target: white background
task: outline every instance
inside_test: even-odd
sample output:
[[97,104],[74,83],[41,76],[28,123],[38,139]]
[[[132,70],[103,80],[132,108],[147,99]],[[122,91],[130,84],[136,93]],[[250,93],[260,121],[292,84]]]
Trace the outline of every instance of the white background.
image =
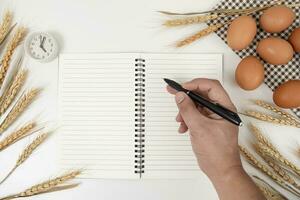
[[[185,12],[211,9],[219,1],[189,0],[182,1],[178,0],[87,0],[0,0],[1,15],[7,8],[14,12],[16,21],[30,28],[30,31],[48,31],[54,34],[59,41],[61,52],[138,52],[203,53],[224,53],[224,85],[234,101],[241,110],[249,103],[249,99],[258,98],[271,101],[272,94],[265,84],[253,92],[245,92],[238,88],[234,81],[234,70],[240,59],[215,35],[213,34],[186,48],[178,49],[173,48],[174,42],[200,29],[199,25],[182,28],[167,29],[161,26],[164,17],[155,11],[164,10]],[[166,200],[199,199],[218,199],[213,187],[207,179],[207,185],[195,180],[146,180],[137,181],[115,180],[79,180],[82,184],[77,189],[45,195],[31,199],[81,199],[86,198],[90,200],[103,199],[162,199]],[[41,64],[26,58],[24,66],[30,69],[29,86],[42,86],[44,90],[40,98],[11,129],[36,117],[41,122],[47,122],[48,125],[59,124],[56,120],[57,98],[58,61],[56,60],[48,64]],[[0,195],[2,196],[20,191],[35,183],[49,178],[61,172],[57,164],[58,146],[55,138],[59,130],[44,144],[35,152],[33,156],[22,165],[4,185],[0,186]],[[270,137],[279,147],[285,155],[289,156],[299,165],[295,152],[299,145],[299,130],[256,122]],[[1,178],[14,163],[22,149],[30,142],[32,137],[18,143],[11,148],[0,153],[1,168],[0,174]],[[251,137],[245,127],[240,130],[241,141],[249,146]],[[261,175],[251,168],[247,167],[250,172]]]

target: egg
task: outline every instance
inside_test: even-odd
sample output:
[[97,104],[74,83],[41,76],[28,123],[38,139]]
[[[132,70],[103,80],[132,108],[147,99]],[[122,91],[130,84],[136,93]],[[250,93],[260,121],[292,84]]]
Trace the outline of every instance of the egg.
[[291,43],[293,47],[295,52],[300,53],[300,27],[299,27],[295,29],[294,29],[289,38],[289,42]]
[[257,26],[255,21],[252,17],[248,16],[240,16],[233,20],[230,25],[227,31],[227,42],[229,46],[230,47],[234,50],[240,50],[244,49],[250,45],[256,35],[257,31]]
[[283,39],[274,37],[270,37],[262,40],[258,43],[257,48],[257,52],[262,59],[271,64],[276,65],[282,65],[286,64],[291,60],[292,60],[294,52],[292,45],[290,43]]
[[274,6],[264,11],[260,18],[260,24],[261,28],[270,33],[278,33],[288,28],[293,22],[296,18],[296,16],[294,12],[291,8],[288,7],[283,5],[278,5],[280,6]]
[[273,94],[273,99],[275,104],[280,107],[285,108],[296,108],[300,107],[300,80],[290,80],[277,87],[275,90]]
[[241,61],[237,67],[235,73],[235,78],[237,83],[242,89],[247,90],[253,90],[260,86],[263,83],[264,79],[264,67],[262,63],[256,57],[252,56],[249,56],[245,58],[241,60]]

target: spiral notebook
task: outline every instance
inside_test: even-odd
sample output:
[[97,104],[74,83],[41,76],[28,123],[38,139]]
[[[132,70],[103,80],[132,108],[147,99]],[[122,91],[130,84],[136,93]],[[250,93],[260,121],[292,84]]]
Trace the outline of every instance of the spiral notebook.
[[85,169],[82,178],[129,179],[138,179],[142,178],[153,179],[169,179],[194,178],[202,175],[192,150],[188,134],[177,134],[178,124],[174,121],[178,111],[173,96],[167,93],[165,88],[164,77],[183,82],[200,77],[222,80],[222,54],[159,54],[137,53],[120,53],[110,54],[100,53],[98,54],[61,54],[59,61],[59,95],[60,119],[62,126],[60,130],[60,165],[65,170],[81,168]]

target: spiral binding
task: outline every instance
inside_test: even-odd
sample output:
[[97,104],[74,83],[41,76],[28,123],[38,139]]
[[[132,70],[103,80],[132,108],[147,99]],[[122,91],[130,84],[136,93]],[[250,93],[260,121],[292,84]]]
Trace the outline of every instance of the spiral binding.
[[141,178],[141,176],[144,172],[144,162],[145,144],[144,146],[145,138],[145,123],[144,125],[145,119],[145,60],[140,58],[136,58],[138,59],[135,59],[135,160],[135,164],[134,165],[135,169],[134,173],[139,174]]

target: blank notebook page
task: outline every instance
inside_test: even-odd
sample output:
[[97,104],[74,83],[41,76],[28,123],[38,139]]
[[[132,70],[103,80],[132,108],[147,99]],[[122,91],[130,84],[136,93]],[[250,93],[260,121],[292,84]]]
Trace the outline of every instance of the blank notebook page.
[[134,171],[134,108],[134,88],[134,78],[135,74],[134,67],[136,54],[65,54],[60,57],[60,114],[62,126],[60,130],[61,140],[61,163],[64,169],[76,169],[81,168],[85,169],[82,178],[138,178]]
[[181,83],[188,81],[192,79],[201,77],[222,80],[222,54],[180,54],[176,55],[162,54],[142,54],[145,61],[146,70],[145,77],[145,164],[145,171],[142,178],[194,178],[201,174],[197,162],[193,153],[190,141],[188,134],[178,134],[178,123],[174,121],[178,111],[173,95],[166,93],[166,84],[162,78],[169,78]]
[[[63,125],[60,129],[61,157],[61,164],[65,170],[81,168],[85,169],[82,178],[116,178],[120,179],[157,178],[189,178],[204,177],[200,171],[193,153],[188,134],[178,135],[178,123],[174,122],[178,111],[173,96],[166,92],[164,78],[170,78],[181,83],[195,78],[202,77],[222,80],[222,54],[134,54],[120,53],[118,54],[65,54],[60,57],[60,120]],[[137,133],[137,123],[142,127]],[[140,173],[136,174],[137,166],[141,169]],[[140,90],[145,96],[137,96]],[[136,114],[145,116],[138,119]],[[141,143],[137,145],[137,138]],[[137,77],[138,73],[142,76]],[[140,165],[135,162],[139,161]]]

